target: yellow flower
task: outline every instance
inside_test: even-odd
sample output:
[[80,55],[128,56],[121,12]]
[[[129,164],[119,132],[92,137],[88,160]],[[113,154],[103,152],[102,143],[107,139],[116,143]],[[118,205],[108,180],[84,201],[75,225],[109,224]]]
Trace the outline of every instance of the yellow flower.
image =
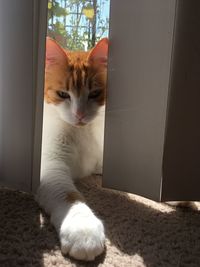
[[48,2],[48,9],[51,9],[52,7],[52,3],[50,2]]
[[83,14],[89,19],[93,19],[94,15],[94,9],[92,8],[84,8],[83,10]]

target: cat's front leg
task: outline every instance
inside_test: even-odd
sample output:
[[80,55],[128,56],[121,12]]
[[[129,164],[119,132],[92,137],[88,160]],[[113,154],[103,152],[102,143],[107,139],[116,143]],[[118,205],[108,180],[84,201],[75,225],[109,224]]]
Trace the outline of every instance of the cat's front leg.
[[68,254],[73,257],[80,260],[94,260],[94,258],[103,252],[105,239],[104,227],[101,221],[94,214],[90,208],[86,204],[82,195],[78,192],[69,176],[66,172],[59,169],[55,170],[52,169],[47,171],[43,171],[42,175],[41,184],[36,198],[42,208],[43,207],[51,217],[51,221],[55,227],[59,235],[61,246],[62,254]]

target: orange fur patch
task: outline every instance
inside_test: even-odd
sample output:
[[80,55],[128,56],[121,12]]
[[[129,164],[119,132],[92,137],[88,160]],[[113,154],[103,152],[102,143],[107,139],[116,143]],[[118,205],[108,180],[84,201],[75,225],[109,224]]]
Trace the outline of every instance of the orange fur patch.
[[85,202],[84,197],[78,192],[75,191],[73,192],[68,193],[66,198],[67,202],[72,203],[79,201],[81,202]]
[[57,91],[67,91],[71,90],[75,95],[80,96],[83,89],[87,87],[89,90],[99,88],[103,91],[95,101],[100,105],[105,104],[107,69],[105,65],[97,64],[92,63],[89,59],[90,52],[78,51],[80,52],[74,51],[72,52],[63,50],[59,57],[67,57],[62,60],[59,59],[51,64],[46,64],[45,75],[45,87],[44,96],[47,103],[58,104],[64,100],[57,95]]

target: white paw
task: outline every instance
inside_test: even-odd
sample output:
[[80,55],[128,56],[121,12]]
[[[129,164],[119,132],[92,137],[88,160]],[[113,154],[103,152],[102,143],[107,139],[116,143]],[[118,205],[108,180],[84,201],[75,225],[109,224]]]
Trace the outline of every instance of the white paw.
[[103,224],[92,212],[84,203],[77,203],[71,208],[62,223],[60,231],[61,250],[63,254],[68,254],[73,257],[80,260],[85,260],[87,261],[94,260],[96,256],[100,255],[103,252],[104,248],[105,237]]

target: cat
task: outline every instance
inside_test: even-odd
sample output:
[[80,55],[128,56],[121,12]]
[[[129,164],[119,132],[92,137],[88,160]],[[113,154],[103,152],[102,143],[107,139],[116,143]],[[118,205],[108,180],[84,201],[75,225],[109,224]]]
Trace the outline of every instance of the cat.
[[45,79],[42,152],[41,169],[41,181],[40,186],[37,192],[36,199],[41,207],[50,215],[51,221],[58,233],[61,245],[61,250],[64,255],[67,254],[79,260],[93,260],[104,251],[105,237],[104,224],[87,205],[82,195],[76,188],[73,181],[77,178],[85,177],[100,170],[102,166],[103,143],[104,121],[104,112],[106,89],[108,38],[102,38],[90,52],[77,52],[65,51],[58,43],[47,37],[46,44],[46,56]]

